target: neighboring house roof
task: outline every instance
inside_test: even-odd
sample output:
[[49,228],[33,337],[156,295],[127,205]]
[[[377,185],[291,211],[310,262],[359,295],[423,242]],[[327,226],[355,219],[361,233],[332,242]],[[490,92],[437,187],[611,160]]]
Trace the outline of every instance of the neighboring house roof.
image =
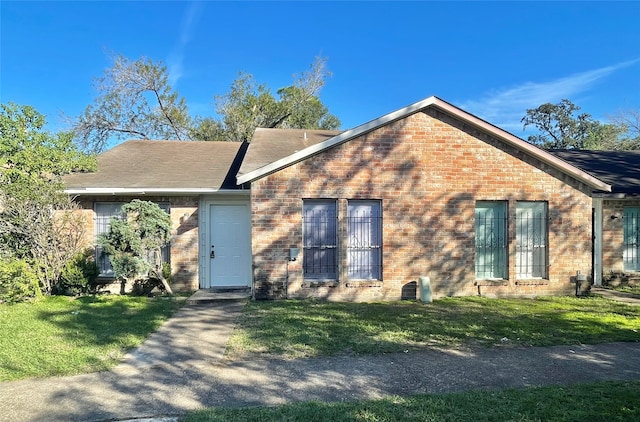
[[613,187],[611,191],[612,195],[621,194],[640,194],[640,151],[603,151],[581,150],[549,150],[550,153],[560,158],[573,166],[578,167]]
[[[435,108],[481,130],[563,172],[595,189],[610,192],[612,187],[607,183],[543,150],[483,120],[436,97],[432,96],[426,99],[390,113],[364,124],[298,150],[287,147],[283,147],[279,144],[280,139],[275,131],[267,136],[254,137],[250,144],[245,157],[245,161],[254,165],[243,165],[237,177],[238,184],[251,182],[287,167],[335,146],[355,138],[393,122],[428,108]],[[269,156],[274,160],[270,162],[262,157],[265,151],[269,151]],[[291,139],[284,144],[291,144]]]
[[161,194],[211,193],[223,190],[239,189],[235,181],[235,176],[246,149],[246,144],[233,142],[191,142],[147,140],[129,140],[97,156],[97,172],[74,173],[64,177],[65,191],[70,194],[148,194],[152,193]]
[[245,158],[240,168],[238,175],[250,173],[266,166],[283,158],[303,150],[309,147],[325,141],[342,133],[341,131],[321,130],[287,129],[277,129],[257,128],[249,145],[250,154],[245,155]]

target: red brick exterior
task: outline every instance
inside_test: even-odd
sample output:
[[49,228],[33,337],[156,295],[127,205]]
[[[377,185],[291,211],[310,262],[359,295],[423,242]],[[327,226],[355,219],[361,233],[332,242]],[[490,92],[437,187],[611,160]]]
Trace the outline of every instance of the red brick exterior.
[[[298,297],[317,297],[332,300],[396,300],[422,275],[429,276],[434,297],[461,295],[506,296],[528,296],[572,293],[576,287],[570,282],[576,271],[591,274],[591,225],[592,205],[590,188],[508,145],[433,109],[427,109],[335,147],[253,182],[251,187],[252,209],[252,242],[255,290],[258,297]],[[339,262],[337,283],[307,283],[302,278],[302,253],[297,261],[286,263],[290,247],[302,248],[302,199],[337,199],[339,218]],[[381,281],[352,281],[346,277],[346,208],[348,199],[381,199],[383,214],[383,275]],[[509,220],[509,279],[499,283],[476,282],[474,269],[475,249],[474,209],[477,200],[508,200]],[[515,210],[517,201],[547,201],[549,216],[548,226],[549,266],[547,280],[517,280],[515,272]]]
[[624,208],[628,206],[631,207],[640,207],[640,199],[630,200],[623,200],[607,199],[603,201],[603,234],[602,259],[603,277],[606,282],[609,278],[618,276],[625,272],[623,259],[624,247]]
[[101,196],[97,197],[83,197],[78,200],[82,210],[77,211],[82,214],[85,221],[85,244],[92,249],[95,245],[95,218],[94,203],[99,202],[128,202],[135,198],[149,201],[170,204],[170,215],[172,223],[172,234],[170,248],[170,259],[173,282],[172,289],[177,292],[198,290],[199,286],[198,277],[198,247],[199,243],[198,232],[198,206],[199,200],[198,196],[188,197],[124,197],[112,196],[108,197]]

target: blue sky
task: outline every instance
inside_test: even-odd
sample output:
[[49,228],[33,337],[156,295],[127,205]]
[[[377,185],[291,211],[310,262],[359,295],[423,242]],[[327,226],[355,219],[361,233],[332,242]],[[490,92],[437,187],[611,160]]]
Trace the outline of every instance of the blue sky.
[[325,2],[109,1],[0,1],[0,101],[31,105],[47,116],[53,131],[65,127],[60,115],[78,116],[96,95],[91,82],[111,64],[109,52],[119,53],[133,60],[143,56],[166,63],[174,87],[186,100],[192,115],[214,115],[213,96],[225,93],[240,70],[253,74],[257,81],[266,84],[273,92],[292,83],[292,75],[307,70],[316,55],[324,56],[333,75],[321,93],[321,99],[342,121],[345,130],[427,97],[435,95],[519,136],[524,136],[520,120],[527,109],[566,97],[600,120],[621,109],[640,109],[640,2]]

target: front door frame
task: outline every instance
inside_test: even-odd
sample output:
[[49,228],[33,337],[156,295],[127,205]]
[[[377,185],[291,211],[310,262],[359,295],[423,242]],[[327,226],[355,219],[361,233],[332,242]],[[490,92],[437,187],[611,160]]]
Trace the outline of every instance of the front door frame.
[[246,261],[248,278],[246,287],[252,288],[253,284],[251,267],[252,259],[251,254],[252,250],[251,241],[251,216],[250,195],[250,191],[242,191],[232,194],[222,194],[214,196],[209,196],[201,197],[199,205],[199,288],[206,289],[210,287],[211,268],[210,263],[210,247],[209,243],[210,235],[210,209],[212,205],[245,205],[248,209],[246,222],[248,229],[246,243],[248,247],[248,256]]

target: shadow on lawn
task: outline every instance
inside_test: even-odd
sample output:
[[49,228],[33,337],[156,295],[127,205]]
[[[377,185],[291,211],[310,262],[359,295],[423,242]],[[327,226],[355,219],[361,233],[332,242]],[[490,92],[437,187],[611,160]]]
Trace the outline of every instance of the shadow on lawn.
[[[29,405],[10,395],[4,398],[0,390],[0,402],[34,416],[33,420],[103,420],[156,415],[179,414],[205,406],[231,407],[279,404],[306,400],[341,401],[396,395],[528,387],[549,384],[568,384],[587,381],[640,379],[640,349],[637,343],[627,343],[547,348],[510,347],[459,349],[422,348],[419,352],[386,353],[385,347],[401,340],[384,337],[395,331],[409,339],[423,341],[430,335],[447,335],[464,343],[470,336],[485,337],[488,345],[493,339],[500,339],[518,321],[522,327],[538,327],[541,336],[552,336],[564,343],[571,337],[565,333],[580,331],[582,326],[592,326],[618,337],[624,329],[616,324],[594,320],[585,322],[571,315],[577,310],[587,314],[600,311],[600,317],[610,314],[632,319],[638,324],[639,310],[600,299],[579,299],[497,300],[477,298],[439,300],[428,306],[409,302],[385,304],[353,304],[304,301],[252,302],[240,324],[265,324],[252,327],[257,331],[280,328],[305,341],[319,354],[327,344],[336,343],[340,352],[333,356],[304,359],[262,359],[255,354],[245,361],[227,360],[185,362],[176,357],[200,357],[202,342],[193,340],[192,333],[177,338],[160,364],[130,371],[115,371],[42,381],[42,389],[29,384],[29,396],[33,402],[43,403],[42,408],[26,410]],[[354,344],[370,337],[379,340],[370,349],[374,354],[344,355],[349,336]],[[230,313],[196,308],[204,314],[198,317],[208,327],[221,326]],[[100,327],[110,324],[111,314],[96,312]],[[106,304],[113,313],[132,312],[114,304]],[[89,299],[77,316],[97,305]],[[176,319],[176,335],[188,327]],[[129,317],[115,316],[121,320],[134,321]],[[158,340],[170,341],[168,336]],[[46,316],[55,319],[56,314]]]
[[116,298],[105,296],[86,296],[74,299],[74,310],[40,310],[38,317],[60,327],[71,342],[87,345],[102,345],[115,344],[125,348],[135,346],[141,340],[154,331],[180,307],[175,301],[161,298],[152,299],[145,297],[120,296]]
[[[258,351],[293,357],[304,357],[350,353],[359,354],[391,353],[428,347],[493,346],[542,346],[623,341],[640,341],[640,308],[595,298],[556,298],[509,300],[478,298],[440,299],[427,306],[411,302],[384,304],[333,303],[301,301],[263,302],[252,304],[240,321],[240,326],[246,328],[242,333]],[[242,354],[232,343],[231,352]]]
[[[517,348],[507,349],[479,349],[471,353],[451,351],[430,350],[419,353],[348,357],[340,356],[312,359],[286,360],[275,359],[242,361],[198,366],[163,365],[144,372],[129,374],[104,373],[99,380],[88,378],[98,384],[87,388],[87,379],[72,378],[49,396],[50,412],[45,419],[84,420],[101,420],[124,417],[178,414],[208,406],[229,407],[275,405],[306,400],[336,402],[400,395],[522,388],[544,385],[562,385],[594,381],[640,379],[640,353],[637,345],[623,343],[613,346],[542,349]],[[65,402],[68,406],[52,405]]]

